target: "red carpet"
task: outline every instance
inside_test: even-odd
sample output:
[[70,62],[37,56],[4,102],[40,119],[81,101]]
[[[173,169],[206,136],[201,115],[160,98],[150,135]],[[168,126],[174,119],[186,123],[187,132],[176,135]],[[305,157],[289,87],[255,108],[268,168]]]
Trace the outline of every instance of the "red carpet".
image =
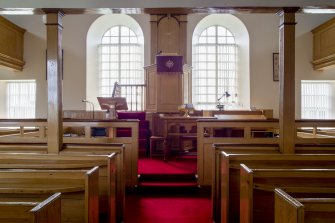
[[174,195],[128,195],[126,201],[126,212],[125,223],[212,223],[211,217],[210,200],[209,195],[205,197],[204,196]]
[[197,186],[195,175],[197,171],[197,162],[196,157],[186,156],[188,157],[178,157],[170,159],[164,163],[161,157],[152,159],[148,158],[141,158],[138,162],[138,171],[140,175],[138,188],[133,188],[128,190],[126,196],[125,223],[212,223],[211,214],[211,210],[210,191]]
[[158,158],[143,158],[139,159],[138,164],[138,173],[141,174],[196,174],[197,170],[197,161],[196,157],[182,157],[172,158],[167,161],[168,162],[163,162],[162,158]]

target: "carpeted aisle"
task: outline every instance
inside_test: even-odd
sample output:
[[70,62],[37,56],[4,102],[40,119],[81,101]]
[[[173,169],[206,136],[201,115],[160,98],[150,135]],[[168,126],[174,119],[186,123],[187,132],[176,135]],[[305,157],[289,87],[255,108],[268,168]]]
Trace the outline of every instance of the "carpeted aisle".
[[128,195],[126,201],[126,212],[125,223],[210,223],[213,221],[211,219],[210,200],[209,196],[173,195]]
[[195,175],[196,173],[196,157],[190,157],[182,158],[178,157],[167,162],[163,162],[161,158],[151,159],[147,158],[139,160],[138,168],[140,176],[139,181],[139,186],[134,189],[128,190],[126,196],[125,223],[212,223],[211,214],[210,190],[197,187]]
[[138,164],[138,170],[139,174],[192,174],[196,174],[197,170],[197,158],[193,156],[193,157],[189,156],[191,157],[187,157],[179,158],[181,157],[173,158],[169,159],[167,162],[163,162],[162,158],[143,158],[139,159]]

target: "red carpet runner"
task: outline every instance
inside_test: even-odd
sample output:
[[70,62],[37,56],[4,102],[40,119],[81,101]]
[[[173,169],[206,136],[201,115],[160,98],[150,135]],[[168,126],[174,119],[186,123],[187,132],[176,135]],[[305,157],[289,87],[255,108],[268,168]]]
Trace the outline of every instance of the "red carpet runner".
[[[140,182],[138,188],[128,192],[126,196],[126,211],[125,223],[211,223],[211,209],[210,194],[208,190],[201,189],[196,186],[196,178],[193,177],[196,172],[196,158],[188,157],[184,159],[179,158],[171,160],[165,163],[160,159],[139,159],[139,166]],[[155,178],[157,180],[152,182]]]

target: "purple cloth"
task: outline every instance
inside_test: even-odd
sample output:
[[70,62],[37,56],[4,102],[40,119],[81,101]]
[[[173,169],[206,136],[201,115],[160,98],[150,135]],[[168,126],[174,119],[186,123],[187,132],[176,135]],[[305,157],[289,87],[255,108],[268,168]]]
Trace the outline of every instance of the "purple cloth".
[[183,56],[170,56],[158,55],[157,57],[156,55],[157,69],[157,73],[183,73]]

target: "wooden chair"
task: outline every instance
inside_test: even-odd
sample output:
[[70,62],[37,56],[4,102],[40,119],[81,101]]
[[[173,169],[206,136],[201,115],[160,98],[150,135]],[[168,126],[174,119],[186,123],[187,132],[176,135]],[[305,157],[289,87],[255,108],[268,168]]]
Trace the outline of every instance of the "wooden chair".
[[[150,139],[150,158],[154,156],[163,156],[164,154],[164,144],[165,138],[162,136],[151,136]],[[161,151],[159,151],[159,144],[161,144]]]

